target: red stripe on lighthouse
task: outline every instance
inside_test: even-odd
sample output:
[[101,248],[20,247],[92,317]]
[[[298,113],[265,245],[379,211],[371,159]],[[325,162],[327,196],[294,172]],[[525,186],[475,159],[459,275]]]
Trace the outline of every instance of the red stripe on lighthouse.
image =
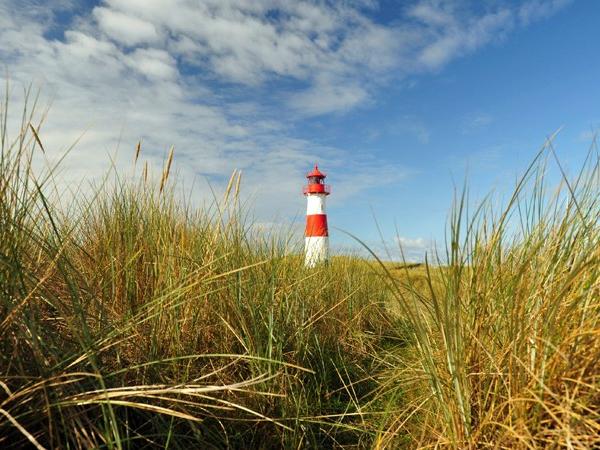
[[326,214],[315,214],[311,215],[306,215],[306,222],[305,237],[311,237],[328,236],[327,218]]

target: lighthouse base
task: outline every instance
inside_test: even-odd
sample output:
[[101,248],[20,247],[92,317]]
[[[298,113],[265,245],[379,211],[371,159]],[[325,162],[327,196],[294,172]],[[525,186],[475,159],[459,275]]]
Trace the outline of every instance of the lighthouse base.
[[311,268],[319,264],[327,261],[329,257],[329,247],[328,236],[312,236],[310,237],[305,237],[305,266]]

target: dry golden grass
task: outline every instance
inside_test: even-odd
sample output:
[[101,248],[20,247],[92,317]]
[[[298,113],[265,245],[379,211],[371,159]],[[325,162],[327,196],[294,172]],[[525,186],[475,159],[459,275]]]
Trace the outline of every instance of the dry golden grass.
[[487,201],[469,218],[465,211],[466,198],[458,198],[451,221],[444,266],[411,275],[411,269],[404,270],[404,276],[391,269],[389,276],[397,301],[397,307],[412,334],[412,344],[400,351],[390,352],[385,359],[389,367],[382,383],[380,398],[387,399],[389,410],[376,440],[376,447],[526,448],[594,448],[600,445],[600,177],[598,155],[594,145],[581,172],[574,180],[564,179],[562,188],[550,197],[545,193],[544,178],[545,156],[555,156],[550,139],[517,186],[512,199],[503,209],[496,212]]
[[[563,181],[562,190],[548,197],[544,182],[545,157],[554,155],[550,140],[519,183],[513,197],[503,209],[495,210],[488,201],[469,217],[464,196],[458,198],[450,220],[446,254],[434,260],[435,264],[404,265],[340,256],[315,270],[304,269],[300,249],[286,234],[254,232],[239,204],[240,174],[235,171],[220,201],[197,211],[175,197],[171,172],[175,149],[169,150],[159,183],[153,184],[145,162],[133,184],[117,177],[92,195],[80,195],[64,210],[52,199],[54,170],[39,174],[32,169],[33,153],[44,151],[33,113],[26,108],[19,134],[11,140],[2,121],[0,172],[0,447],[5,448],[256,448],[592,448],[600,446],[600,191],[599,159],[594,146],[579,177]],[[145,154],[139,142],[133,158],[135,167]],[[9,115],[6,102],[1,120]]]

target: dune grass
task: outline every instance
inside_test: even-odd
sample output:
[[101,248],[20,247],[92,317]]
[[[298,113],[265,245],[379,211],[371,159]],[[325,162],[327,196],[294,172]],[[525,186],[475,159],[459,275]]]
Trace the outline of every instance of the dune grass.
[[73,197],[64,208],[56,196],[55,169],[34,170],[35,153],[45,151],[33,110],[26,108],[16,137],[9,137],[7,101],[1,113],[0,204],[0,447],[5,448],[346,448],[590,448],[600,444],[600,327],[600,226],[598,155],[593,147],[581,174],[548,196],[543,169],[553,151],[549,140],[518,185],[508,205],[498,210],[489,199],[469,215],[466,196],[459,196],[449,222],[447,254],[416,267],[339,256],[315,270],[304,269],[300,245],[284,233],[256,231],[239,202],[240,174],[234,173],[226,190],[209,207],[194,208],[176,195],[170,171],[174,153],[171,148],[159,180],[151,181],[139,144],[131,158],[139,173],[133,181],[111,173],[111,181]]
[[388,355],[388,377],[380,386],[382,397],[401,400],[399,404],[389,403],[388,412],[376,441],[376,447],[396,446],[409,431],[411,444],[424,447],[485,448],[594,448],[600,444],[600,176],[598,152],[594,141],[581,172],[572,180],[567,179],[549,196],[545,184],[546,165],[552,160],[562,169],[549,138],[518,184],[509,202],[501,208],[488,199],[470,216],[464,191],[457,199],[450,219],[446,255],[436,260],[447,262],[435,272],[426,266],[414,277],[407,270],[402,284],[390,273],[398,310],[409,322],[413,337],[411,348]]

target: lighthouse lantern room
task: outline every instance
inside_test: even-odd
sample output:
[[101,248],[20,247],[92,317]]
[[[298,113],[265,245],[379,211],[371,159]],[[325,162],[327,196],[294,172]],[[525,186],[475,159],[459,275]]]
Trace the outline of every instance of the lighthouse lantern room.
[[307,207],[305,237],[305,265],[312,268],[319,264],[328,260],[329,254],[329,250],[327,218],[325,208],[325,203],[326,197],[331,191],[330,186],[324,183],[326,175],[319,170],[316,164],[314,169],[306,175],[308,183],[304,188],[303,192],[307,199]]

